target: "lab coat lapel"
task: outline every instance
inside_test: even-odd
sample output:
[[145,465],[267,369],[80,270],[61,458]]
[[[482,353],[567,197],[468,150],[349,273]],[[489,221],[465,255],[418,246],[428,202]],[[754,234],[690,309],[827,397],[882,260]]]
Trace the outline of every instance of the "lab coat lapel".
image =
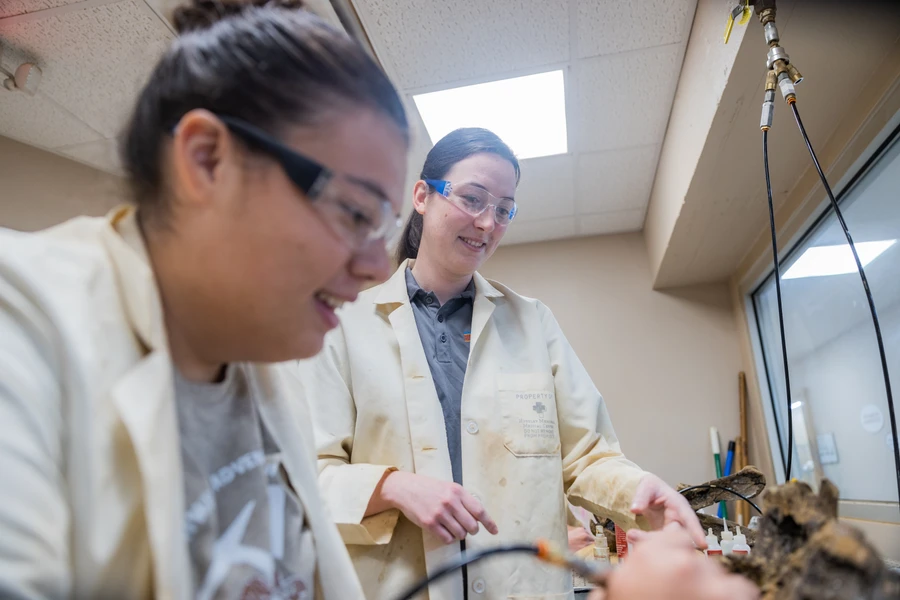
[[[435,386],[418,331],[406,286],[405,271],[410,262],[406,260],[384,285],[376,300],[376,310],[386,316],[397,338],[404,381],[404,387],[416,473],[444,481],[453,481],[452,473],[443,415]],[[431,533],[423,530],[423,536],[427,571],[432,572],[459,554],[458,544],[447,545]],[[454,600],[462,598],[461,576],[454,576],[430,586],[429,595],[432,600]]]
[[[292,389],[284,384],[284,374],[279,372],[277,366],[251,365],[246,370],[248,381],[259,410],[263,423],[281,451],[281,457],[291,485],[305,511],[305,520],[313,534],[319,559],[315,564],[319,580],[322,584],[322,597],[326,600],[342,600],[358,592],[354,582],[347,579],[347,573],[353,573],[353,566],[340,539],[337,529],[330,517],[325,511],[318,494],[318,484],[314,458],[315,453],[311,430],[302,424],[311,422],[305,401],[289,393]],[[297,431],[308,432],[308,436],[299,436]]]
[[154,567],[154,586],[158,597],[185,598],[192,596],[187,547],[183,534],[184,494],[177,417],[175,409],[172,367],[163,325],[162,310],[153,275],[137,225],[134,210],[125,208],[112,214],[109,225],[103,232],[103,242],[112,261],[128,317],[147,354],[112,386],[113,402],[128,434],[138,462],[143,490],[144,509]]
[[143,490],[144,509],[153,561],[155,589],[159,597],[187,598],[192,596],[183,526],[184,502],[183,479],[170,358],[167,352],[157,351],[149,354],[114,385],[112,391],[114,403],[127,431],[138,462]]
[[503,296],[503,294],[495,288],[482,276],[477,271],[474,275],[475,286],[476,292],[474,301],[471,331],[470,357],[487,325],[495,307],[494,300]]

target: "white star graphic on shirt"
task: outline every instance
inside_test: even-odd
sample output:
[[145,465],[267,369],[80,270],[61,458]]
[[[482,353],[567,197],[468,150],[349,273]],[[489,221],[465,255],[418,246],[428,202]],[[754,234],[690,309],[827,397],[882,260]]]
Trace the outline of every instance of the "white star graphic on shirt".
[[275,562],[273,557],[270,553],[258,548],[241,544],[255,506],[256,501],[249,501],[216,542],[213,547],[211,560],[202,585],[197,594],[197,600],[211,600],[224,581],[233,566],[242,564],[250,566],[260,572],[267,582],[274,586]]

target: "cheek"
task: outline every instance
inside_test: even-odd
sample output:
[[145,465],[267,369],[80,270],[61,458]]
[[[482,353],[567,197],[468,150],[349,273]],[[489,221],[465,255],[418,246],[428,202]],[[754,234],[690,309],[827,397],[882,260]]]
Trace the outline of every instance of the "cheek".
[[303,302],[329,280],[335,276],[348,261],[349,253],[330,232],[318,213],[306,198],[300,195],[289,181],[282,181],[276,176],[258,188],[249,201],[257,205],[250,209],[257,215],[254,219],[257,225],[255,234],[260,243],[255,260],[258,266],[266,265],[266,288],[283,290],[293,296],[292,303]]
[[448,207],[437,214],[434,225],[434,230],[450,241],[452,241],[459,236],[472,229],[473,225],[471,217],[452,207]]

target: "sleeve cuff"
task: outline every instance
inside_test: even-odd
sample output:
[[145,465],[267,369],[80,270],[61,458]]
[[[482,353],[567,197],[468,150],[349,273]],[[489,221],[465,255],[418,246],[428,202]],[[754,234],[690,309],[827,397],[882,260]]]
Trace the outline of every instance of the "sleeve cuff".
[[569,490],[568,499],[573,505],[582,507],[598,517],[610,519],[625,531],[634,528],[649,530],[649,525],[644,517],[638,516],[630,511],[639,482],[647,473],[629,462],[625,464],[606,464],[600,472],[584,473],[577,478]]
[[381,545],[389,543],[394,529],[398,521],[400,512],[396,508],[365,518],[365,513],[375,489],[386,473],[397,470],[395,467],[366,464],[343,464],[327,467],[321,472],[319,481],[323,492],[323,497],[337,525],[338,529],[345,544]]

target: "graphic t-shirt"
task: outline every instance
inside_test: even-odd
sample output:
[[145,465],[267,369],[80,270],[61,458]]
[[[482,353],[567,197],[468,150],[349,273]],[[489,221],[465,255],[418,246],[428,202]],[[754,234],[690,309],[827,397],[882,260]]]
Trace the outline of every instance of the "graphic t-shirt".
[[175,372],[175,386],[184,475],[185,505],[184,525],[192,563],[195,597],[199,600],[225,599],[260,600],[264,599],[311,600],[314,596],[315,553],[311,533],[305,523],[303,507],[290,487],[280,459],[280,450],[265,429],[240,365],[228,365],[223,382],[211,384],[188,382]]

